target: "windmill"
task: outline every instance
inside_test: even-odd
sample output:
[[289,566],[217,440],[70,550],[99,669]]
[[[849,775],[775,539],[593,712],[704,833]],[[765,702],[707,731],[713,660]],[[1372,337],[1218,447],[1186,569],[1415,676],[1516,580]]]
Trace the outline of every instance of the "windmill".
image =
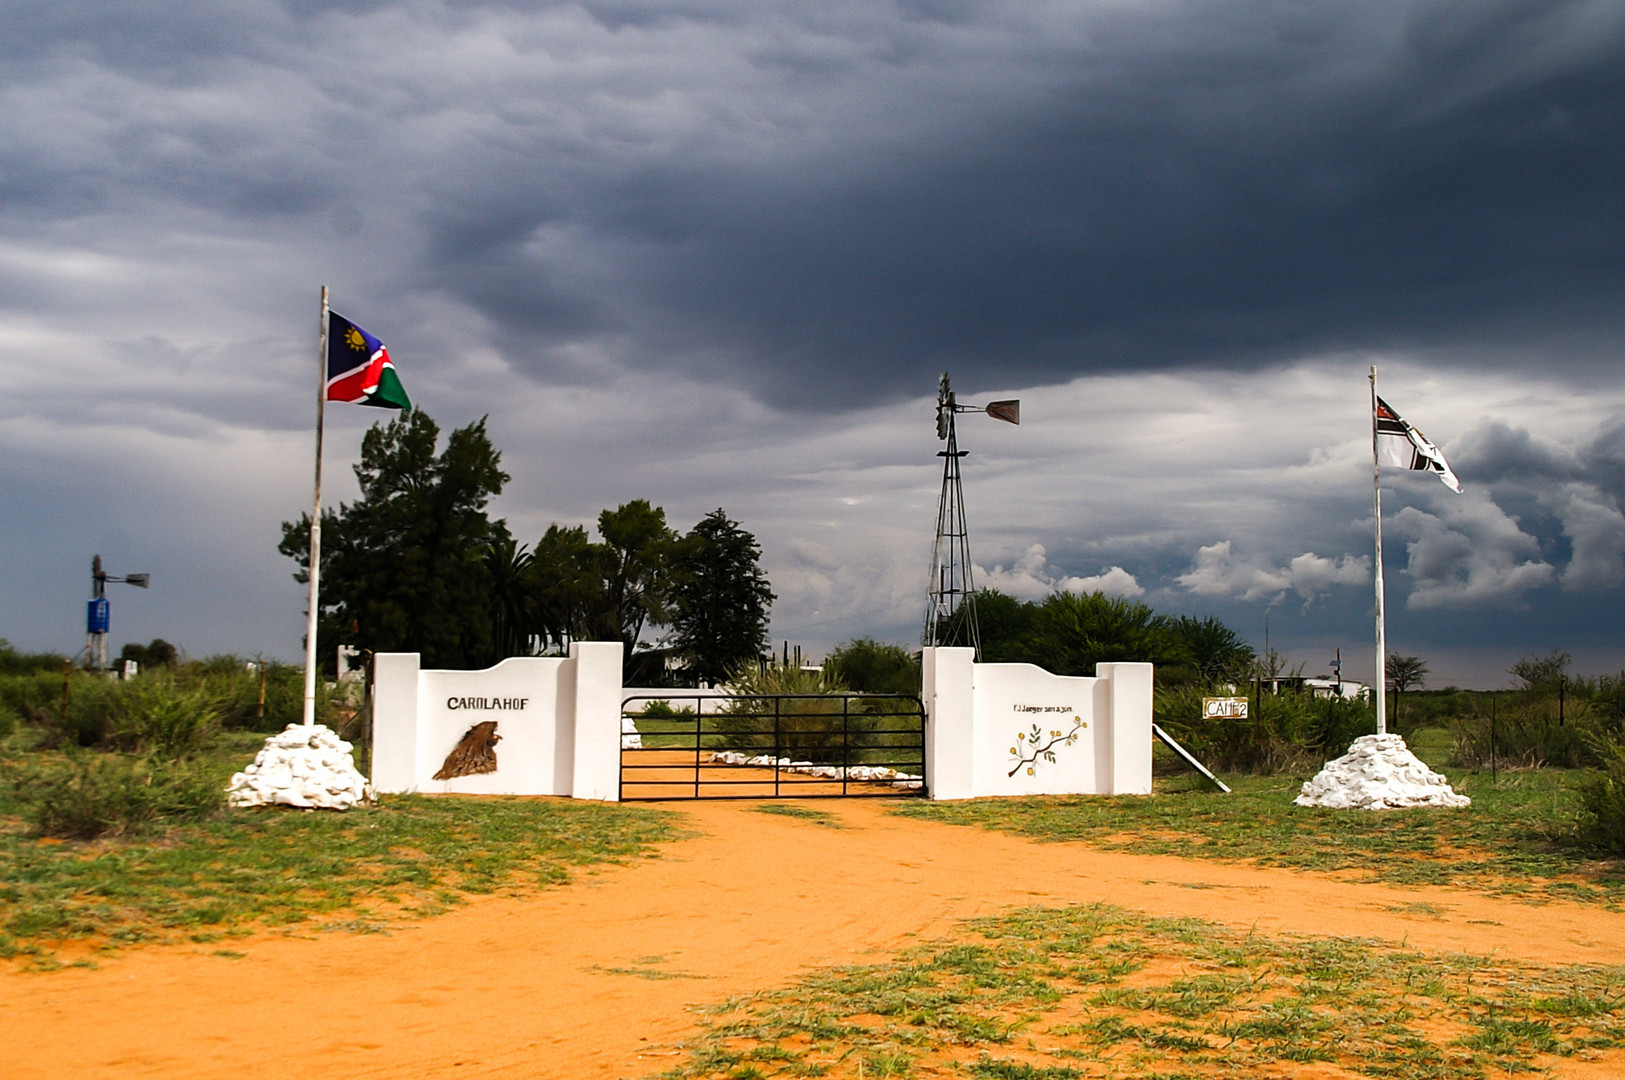
[[981,413],[1012,424],[1019,424],[1019,400],[994,401],[983,407],[958,404],[946,371],[940,376],[937,409],[937,436],[946,442],[946,449],[937,453],[944,461],[929,589],[922,639],[923,646],[968,646],[979,651],[979,636],[961,476],[960,460],[969,452],[958,449],[955,417],[960,413]]

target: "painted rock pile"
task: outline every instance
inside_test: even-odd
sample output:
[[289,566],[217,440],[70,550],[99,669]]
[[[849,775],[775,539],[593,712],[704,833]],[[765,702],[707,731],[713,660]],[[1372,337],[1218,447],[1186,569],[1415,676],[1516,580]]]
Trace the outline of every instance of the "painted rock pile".
[[1463,807],[1470,805],[1470,798],[1454,792],[1444,777],[1432,771],[1407,748],[1402,737],[1394,734],[1363,736],[1355,740],[1347,754],[1326,764],[1322,771],[1303,785],[1302,792],[1294,801],[1296,805],[1325,807],[1337,809],[1384,809],[1426,806]]
[[228,786],[228,801],[232,807],[283,806],[342,810],[371,799],[370,785],[355,768],[351,744],[340,739],[336,733],[322,725],[310,727],[292,723],[284,732],[270,736],[252,764],[233,776]]
[[720,764],[776,767],[782,771],[838,780],[843,779],[858,781],[889,782],[898,787],[917,787],[922,778],[887,767],[854,765],[847,767],[817,764],[785,758],[776,759],[769,755],[750,756],[736,751],[719,751],[712,754],[711,761]]
[[622,716],[622,726],[621,745],[622,749],[642,749],[641,737],[631,717]]

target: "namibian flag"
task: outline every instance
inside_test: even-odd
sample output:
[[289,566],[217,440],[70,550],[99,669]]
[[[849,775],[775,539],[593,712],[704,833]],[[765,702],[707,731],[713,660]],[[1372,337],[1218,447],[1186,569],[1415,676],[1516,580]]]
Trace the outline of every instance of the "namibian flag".
[[329,312],[326,399],[378,407],[411,410],[411,404],[384,346],[377,338],[342,316]]

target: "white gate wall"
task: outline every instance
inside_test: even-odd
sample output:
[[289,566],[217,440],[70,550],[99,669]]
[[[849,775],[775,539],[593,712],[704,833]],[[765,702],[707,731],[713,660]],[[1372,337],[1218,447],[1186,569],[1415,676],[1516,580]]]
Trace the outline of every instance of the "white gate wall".
[[1149,794],[1151,790],[1151,706],[1152,664],[1098,664],[1096,677],[1059,676],[1029,664],[977,664],[970,648],[929,648],[923,651],[923,696],[927,711],[927,778],[933,800],[1044,794]]
[[[487,670],[419,670],[417,654],[381,653],[375,657],[373,787],[380,792],[553,795],[613,801],[619,794],[621,644],[614,642],[573,643],[568,657],[512,657]],[[433,777],[466,733],[481,721],[497,721],[496,771],[439,781]]]
[[[420,670],[418,655],[381,653],[375,657],[373,787],[380,792],[549,795],[611,801],[619,798],[622,688],[622,645],[614,642],[574,643],[567,657],[513,658],[481,671]],[[932,799],[1043,794],[1148,794],[1151,790],[1151,664],[1100,664],[1095,677],[1061,677],[1025,664],[975,664],[972,649],[924,649],[922,698],[926,707],[926,777]],[[488,719],[497,722],[496,770],[440,781],[432,778],[471,728]]]

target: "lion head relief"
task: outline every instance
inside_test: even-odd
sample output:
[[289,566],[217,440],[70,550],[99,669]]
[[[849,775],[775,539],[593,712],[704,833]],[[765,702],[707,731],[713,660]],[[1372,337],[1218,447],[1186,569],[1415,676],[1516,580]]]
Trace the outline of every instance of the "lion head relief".
[[496,745],[502,736],[497,734],[497,721],[484,721],[474,725],[466,732],[456,746],[447,756],[442,766],[434,775],[435,780],[449,780],[457,777],[495,772],[497,768]]

